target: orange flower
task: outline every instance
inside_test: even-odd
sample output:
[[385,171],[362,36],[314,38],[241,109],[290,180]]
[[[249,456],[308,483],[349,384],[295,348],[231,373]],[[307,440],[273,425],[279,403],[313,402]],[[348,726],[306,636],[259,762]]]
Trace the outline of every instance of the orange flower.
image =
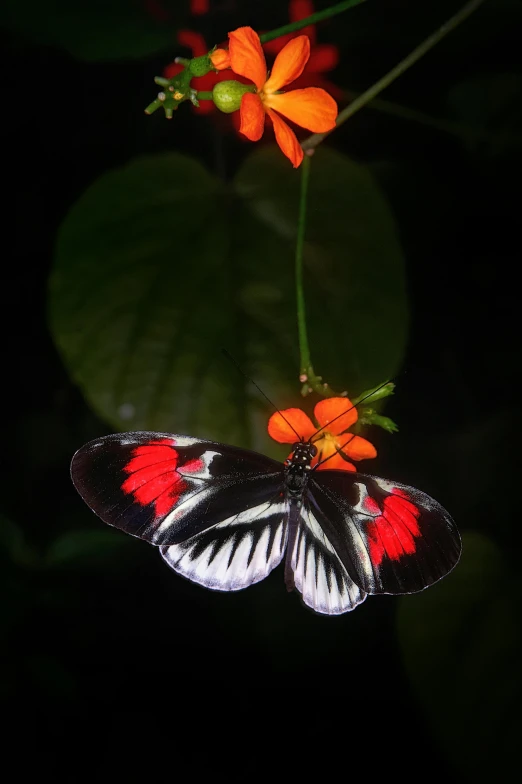
[[317,446],[318,452],[311,465],[318,465],[318,470],[329,469],[356,471],[355,466],[346,459],[357,460],[374,458],[377,454],[375,447],[364,438],[346,432],[358,419],[358,412],[348,398],[339,397],[324,399],[315,405],[314,414],[319,426],[315,425],[302,409],[292,408],[273,414],[268,422],[268,432],[271,438],[280,443],[295,443],[297,433],[302,441],[309,440]]
[[310,42],[308,37],[302,35],[289,41],[277,55],[271,74],[268,79],[266,62],[258,34],[251,27],[243,27],[229,33],[229,44],[230,64],[234,72],[251,80],[256,85],[256,93],[246,93],[243,97],[240,109],[241,123],[240,130],[250,141],[258,141],[263,135],[265,112],[273,122],[277,144],[296,168],[303,160],[303,151],[294,133],[279,115],[313,132],[325,132],[334,128],[337,114],[337,104],[329,94],[321,88],[309,87],[284,93],[280,89],[301,76],[310,55]]

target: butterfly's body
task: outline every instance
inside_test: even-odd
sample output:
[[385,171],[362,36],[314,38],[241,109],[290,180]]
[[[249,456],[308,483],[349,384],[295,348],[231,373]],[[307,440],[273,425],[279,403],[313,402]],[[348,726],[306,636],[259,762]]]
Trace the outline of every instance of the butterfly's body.
[[292,554],[294,550],[299,528],[299,521],[303,499],[310,475],[312,458],[317,454],[317,448],[313,445],[302,441],[294,445],[292,457],[285,461],[285,487],[288,506],[288,542],[285,563],[285,583],[289,592],[295,588],[292,564]]
[[260,454],[232,446],[166,433],[137,432],[107,436],[83,446],[73,458],[71,469],[74,485],[91,508],[106,522],[160,547],[162,558],[178,573],[213,590],[237,591],[263,579],[281,562],[285,554],[285,581],[288,589],[297,588],[307,606],[322,614],[339,614],[352,610],[370,594],[416,592],[439,580],[455,566],[460,555],[460,538],[451,517],[436,501],[414,488],[359,473],[311,468],[317,447],[307,441],[294,444],[292,456],[283,464]]
[[301,501],[308,482],[309,474],[313,457],[317,454],[317,448],[312,444],[304,442],[300,442],[294,445],[292,457],[285,462],[285,485],[288,497],[297,501]]

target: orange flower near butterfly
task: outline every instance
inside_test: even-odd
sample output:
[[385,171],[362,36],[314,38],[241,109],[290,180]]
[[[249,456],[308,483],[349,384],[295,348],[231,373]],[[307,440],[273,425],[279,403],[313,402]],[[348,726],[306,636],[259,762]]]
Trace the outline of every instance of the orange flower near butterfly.
[[258,34],[251,27],[241,27],[229,34],[229,46],[230,66],[235,73],[252,81],[256,88],[256,93],[245,93],[241,101],[240,112],[241,123],[240,130],[250,141],[257,141],[262,137],[266,114],[272,119],[277,143],[296,168],[303,161],[303,152],[295,134],[280,115],[302,127],[319,134],[334,129],[338,111],[336,102],[324,89],[312,87],[282,92],[282,88],[294,81],[301,75],[310,56],[310,42],[308,36],[301,35],[289,41],[277,55],[270,76],[267,72],[266,62]]
[[335,470],[357,471],[351,460],[357,461],[376,457],[377,453],[375,447],[366,439],[348,431],[358,420],[357,410],[347,397],[333,397],[321,401],[314,407],[314,416],[318,424],[316,426],[305,412],[296,408],[286,409],[271,415],[268,425],[268,432],[271,438],[280,443],[295,443],[298,435],[302,441],[310,440],[319,450],[312,462],[312,467],[317,466],[319,470]]

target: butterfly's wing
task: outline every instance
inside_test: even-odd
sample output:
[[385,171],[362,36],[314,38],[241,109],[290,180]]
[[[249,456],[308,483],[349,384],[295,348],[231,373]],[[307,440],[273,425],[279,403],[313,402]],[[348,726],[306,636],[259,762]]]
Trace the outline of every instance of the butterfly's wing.
[[287,572],[291,573],[294,585],[300,593],[305,604],[317,613],[331,615],[338,615],[352,610],[365,600],[367,594],[354,583],[325,532],[326,522],[321,511],[313,507],[309,497],[305,497],[302,505],[297,512],[296,535],[292,538],[287,556]]
[[287,505],[284,495],[284,474],[282,464],[257,453],[231,446],[167,433],[135,432],[107,436],[88,443],[73,456],[71,474],[75,487],[92,510],[107,523],[160,547],[161,554],[169,566],[182,575],[209,588],[226,591],[238,590],[261,580],[281,561],[287,542]]
[[362,591],[369,594],[401,594],[417,592],[433,584],[452,570],[459,560],[461,549],[461,539],[452,518],[440,504],[428,495],[414,488],[372,476],[342,471],[327,470],[313,473],[309,483],[307,499],[313,514],[349,576]]
[[225,591],[240,590],[265,578],[281,562],[287,543],[287,504],[284,498],[278,493],[267,500],[233,515],[178,544],[165,545],[160,548],[161,554],[170,567],[183,576],[210,589]]
[[[146,432],[134,432],[107,436],[90,442],[81,448],[72,458],[71,475],[75,487],[92,510],[105,522],[162,548],[162,555],[172,567],[191,577],[187,561],[202,561],[202,546],[210,547],[214,536],[211,558],[215,572],[217,553],[227,554],[233,571],[238,571],[244,558],[246,572],[260,573],[252,564],[266,544],[267,556],[273,569],[275,556],[286,536],[284,490],[284,473],[282,464],[260,454],[240,448],[173,434]],[[183,553],[168,548],[185,543]],[[246,553],[246,541],[251,542],[254,551]],[[202,569],[198,565],[193,580]]]

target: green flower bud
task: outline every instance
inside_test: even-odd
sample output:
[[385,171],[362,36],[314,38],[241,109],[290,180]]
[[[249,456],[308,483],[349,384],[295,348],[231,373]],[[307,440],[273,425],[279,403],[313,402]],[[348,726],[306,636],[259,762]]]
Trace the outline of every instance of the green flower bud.
[[243,95],[247,92],[255,92],[255,86],[242,84],[234,80],[227,80],[216,83],[212,92],[214,103],[218,109],[225,113],[231,113],[239,109]]
[[192,76],[196,77],[203,76],[209,73],[213,68],[209,55],[205,53],[205,55],[191,59],[188,68]]

